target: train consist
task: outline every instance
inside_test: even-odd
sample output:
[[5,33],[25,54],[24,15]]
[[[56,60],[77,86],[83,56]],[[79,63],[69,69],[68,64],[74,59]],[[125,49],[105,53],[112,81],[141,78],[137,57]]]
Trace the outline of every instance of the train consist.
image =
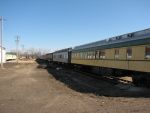
[[118,36],[95,42],[82,45],[74,47],[73,49],[69,48],[57,51],[43,55],[40,59],[49,61],[50,62],[56,62],[85,67],[87,66],[93,68],[93,70],[96,70],[96,72],[108,75],[113,75],[117,76],[125,74],[128,75],[132,75],[134,83],[138,85],[142,84],[146,84],[149,88],[150,86],[150,29],[146,29],[144,30],[130,33]]

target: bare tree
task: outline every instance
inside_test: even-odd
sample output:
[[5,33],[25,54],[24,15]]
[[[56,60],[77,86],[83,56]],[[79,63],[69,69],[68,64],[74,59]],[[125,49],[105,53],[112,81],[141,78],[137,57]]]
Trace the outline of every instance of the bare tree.
[[[45,53],[50,53],[50,49],[45,49],[37,48],[39,49],[34,48],[30,48],[26,49],[25,48],[21,49],[18,51],[20,55],[18,56],[20,56],[19,59],[36,59],[40,57],[42,55],[47,54]],[[16,50],[12,50],[10,51],[16,53]]]

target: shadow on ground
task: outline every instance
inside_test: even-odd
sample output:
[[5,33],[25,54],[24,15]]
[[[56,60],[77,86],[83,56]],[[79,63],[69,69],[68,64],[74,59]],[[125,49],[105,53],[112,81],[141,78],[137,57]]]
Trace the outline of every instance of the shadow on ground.
[[137,98],[142,97],[149,98],[150,96],[150,89],[144,88],[134,87],[129,85],[115,84],[116,85],[107,82],[103,80],[98,80],[94,78],[75,72],[70,69],[68,69],[61,67],[57,65],[53,66],[47,66],[46,62],[43,63],[43,62],[38,61],[39,65],[37,68],[42,68],[47,70],[50,75],[51,76],[52,76],[57,80],[63,83],[68,87],[78,92],[90,94],[93,94],[97,96],[115,97],[135,97]]

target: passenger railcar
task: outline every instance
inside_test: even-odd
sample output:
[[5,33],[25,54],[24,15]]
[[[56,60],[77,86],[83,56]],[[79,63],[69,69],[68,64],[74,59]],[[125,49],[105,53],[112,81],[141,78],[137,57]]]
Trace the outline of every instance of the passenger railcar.
[[71,53],[72,49],[70,48],[66,48],[68,49],[64,49],[56,51],[53,53],[53,61],[56,62],[65,63],[69,63],[70,65],[71,61]]
[[95,42],[79,46],[76,46],[74,49],[70,48],[64,49],[48,54],[45,55],[41,58],[50,61],[61,63],[70,64],[76,65],[80,67],[82,66],[86,67],[87,66],[93,69],[97,69],[96,70],[98,73],[103,74],[103,72],[107,75],[111,74],[116,76],[122,74],[128,74],[132,75],[135,84],[141,84],[146,83],[150,88],[150,29],[146,29],[146,30],[139,31],[126,34],[118,36]]
[[45,59],[50,62],[54,61],[53,60],[53,53],[48,53],[45,55]]
[[43,55],[39,58],[39,59],[51,62],[52,60],[53,62],[53,53],[48,53]]
[[146,29],[141,31],[130,33],[114,37],[104,40],[91,43],[75,47],[72,51],[71,63],[75,64],[92,66],[99,67],[103,67],[103,69],[111,69],[112,72],[121,70],[125,72],[127,72],[133,75],[135,79],[135,81],[142,80],[142,82],[148,82],[149,85],[150,83],[149,84],[150,72],[150,29]]

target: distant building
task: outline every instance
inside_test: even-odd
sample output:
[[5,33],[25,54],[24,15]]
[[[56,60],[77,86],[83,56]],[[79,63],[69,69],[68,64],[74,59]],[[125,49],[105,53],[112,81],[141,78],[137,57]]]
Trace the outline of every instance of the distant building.
[[6,61],[12,60],[16,60],[17,58],[17,57],[16,53],[12,52],[7,52],[6,55]]
[[[6,61],[6,50],[3,46],[2,48],[2,62],[5,63]],[[1,62],[1,46],[0,48],[0,64]]]

